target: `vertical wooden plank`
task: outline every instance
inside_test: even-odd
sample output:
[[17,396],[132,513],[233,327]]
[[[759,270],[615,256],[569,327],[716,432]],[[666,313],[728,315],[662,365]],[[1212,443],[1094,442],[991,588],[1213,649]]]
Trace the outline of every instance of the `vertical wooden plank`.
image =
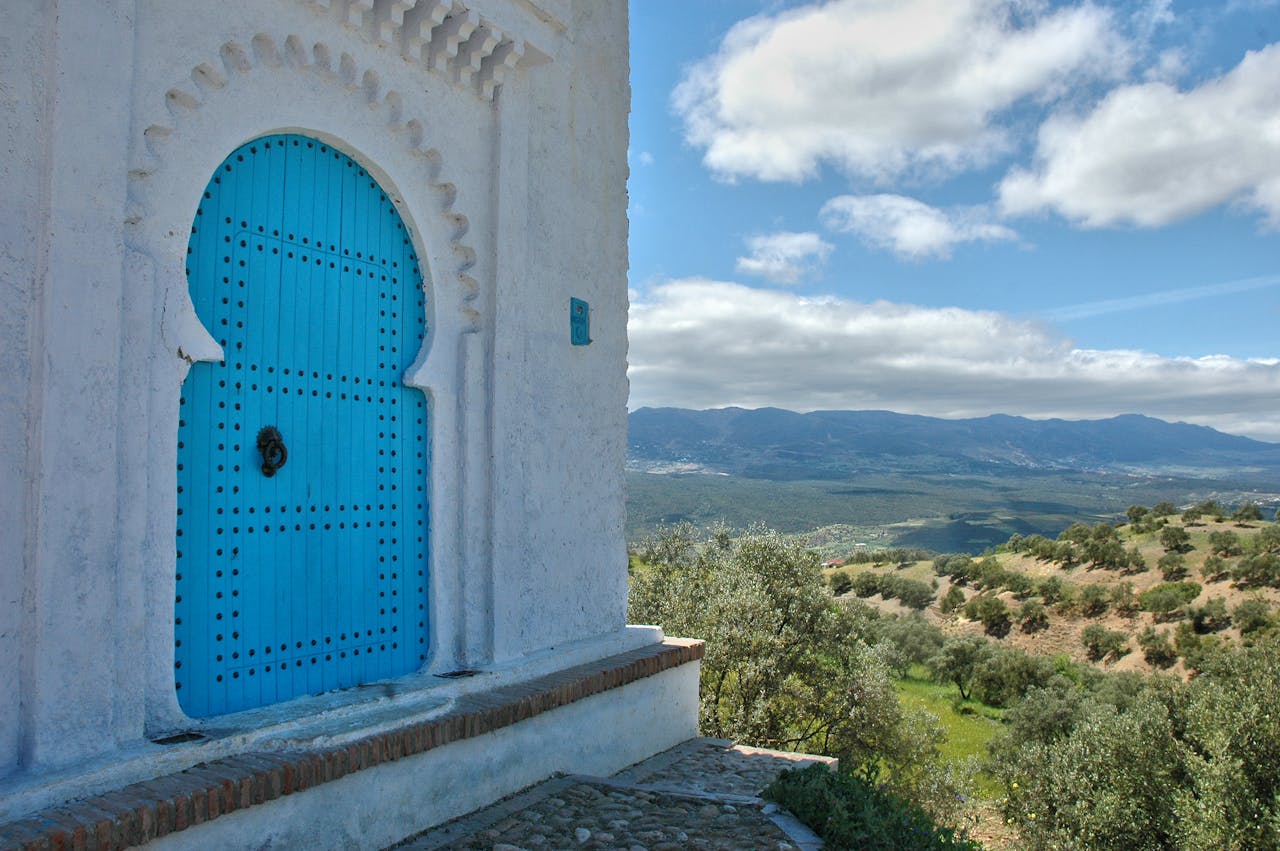
[[[349,196],[348,184],[350,172],[345,166],[341,169],[334,169],[331,174],[331,188],[329,194],[329,216],[341,260],[339,279],[331,293],[329,321],[333,339],[332,352],[335,358],[335,374],[341,378],[336,393],[337,416],[327,442],[335,465],[326,485],[328,492],[337,493],[339,480],[346,481],[350,463],[345,453],[345,437],[352,424],[351,384],[346,301],[349,282],[352,276],[344,226]],[[339,682],[340,636],[344,628],[341,618],[341,594],[346,592],[340,582],[350,558],[350,539],[334,537],[326,583],[332,661],[329,672],[330,682],[336,686]]]
[[[344,461],[350,465],[350,475],[342,485],[360,493],[369,471],[360,453],[366,439],[365,427],[368,410],[364,401],[364,315],[361,302],[364,280],[361,232],[364,220],[363,205],[364,199],[358,169],[354,162],[345,168],[343,211],[344,253],[348,256],[352,271],[343,293],[343,330],[346,356],[345,367],[350,376],[351,412],[351,429],[343,435],[341,450]],[[342,614],[342,631],[343,641],[341,674],[345,685],[358,680],[356,660],[351,654],[354,642],[353,636],[358,626],[357,608],[360,597],[359,581],[368,537],[358,533],[343,537],[347,556],[342,566],[340,578],[344,592],[354,604],[344,607]]]
[[[292,516],[296,486],[305,479],[309,454],[305,426],[300,413],[298,372],[306,354],[299,352],[299,327],[296,314],[300,298],[298,292],[307,275],[303,257],[299,255],[294,263],[286,263],[264,270],[265,279],[275,283],[280,293],[280,312],[277,328],[280,341],[280,357],[277,367],[280,411],[277,424],[290,456],[285,465],[269,480],[274,492],[271,506],[272,554],[270,569],[274,576],[274,597],[270,607],[269,652],[259,673],[262,678],[262,699],[264,703],[287,699],[294,696],[289,671],[289,658],[294,642],[294,615],[298,585]],[[285,137],[277,136],[270,139],[267,158],[267,217],[283,216],[293,196],[308,191],[300,174],[296,179],[289,169],[290,154]],[[306,217],[298,216],[293,227],[306,234]]]
[[[366,330],[366,343],[363,355],[363,362],[366,386],[366,430],[362,448],[369,475],[384,488],[386,482],[381,433],[385,430],[385,408],[378,384],[381,357],[377,346],[370,345],[370,341],[379,340],[384,326],[375,296],[381,292],[377,252],[380,209],[372,179],[363,168],[358,170],[362,202],[362,221],[359,231],[365,271],[364,285],[361,289],[360,307]],[[355,613],[358,619],[361,676],[365,679],[377,679],[376,666],[369,651],[369,632],[375,622],[369,601],[376,600],[381,586],[379,576],[386,575],[389,567],[386,542],[390,535],[389,520],[384,517],[376,535],[366,540],[359,572],[361,603]],[[394,495],[384,494],[388,507]]]
[[[323,291],[324,270],[324,216],[320,205],[324,195],[323,174],[311,161],[303,169],[309,196],[300,203],[308,209],[310,238],[320,264],[313,262],[305,275],[300,276],[296,284],[297,303],[293,319],[303,377],[303,396],[296,397],[304,408],[298,412],[303,422],[299,432],[305,458],[298,471],[301,475],[295,481],[291,509],[295,510],[306,500],[307,490],[323,473],[324,461],[320,455],[323,426],[317,413],[319,381],[311,376],[318,371],[319,365],[314,359],[322,329],[314,320],[318,298]],[[291,694],[307,693],[309,675],[302,654],[310,650],[313,571],[309,556],[311,536],[309,527],[304,530],[298,522],[292,528],[298,533],[291,548],[293,606],[292,619],[294,634],[290,642],[291,669],[286,678]]]
[[[398,469],[399,461],[395,446],[399,423],[394,403],[399,397],[399,383],[394,377],[400,359],[394,358],[387,362],[387,368],[380,368],[378,376],[379,395],[392,405],[387,421],[379,431],[380,458],[389,480],[399,487],[401,498],[397,504],[403,504],[403,488]],[[384,193],[380,192],[378,198],[378,226],[376,234],[376,251],[380,287],[392,286],[393,256],[392,235],[395,229],[393,215]],[[386,651],[386,619],[380,608],[370,610],[372,635],[370,646],[376,665],[376,677],[385,678],[393,676],[394,668]],[[402,531],[399,520],[401,513],[397,511],[389,531],[389,564],[379,574],[378,589],[395,588],[402,569],[400,559]],[[398,333],[397,311],[389,307],[378,309],[377,314],[381,324],[393,333]]]

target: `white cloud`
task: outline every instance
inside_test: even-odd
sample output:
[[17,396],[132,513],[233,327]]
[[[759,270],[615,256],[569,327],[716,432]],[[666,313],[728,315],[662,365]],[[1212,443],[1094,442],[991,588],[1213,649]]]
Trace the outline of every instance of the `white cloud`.
[[1172,9],[1172,0],[1149,0],[1131,11],[1130,16],[1134,28],[1142,41],[1149,41],[1157,30],[1161,27],[1175,23],[1177,18]]
[[1144,79],[1148,82],[1158,82],[1173,83],[1189,71],[1189,57],[1185,48],[1170,48],[1159,53],[1152,65],[1144,73]]
[[749,237],[746,242],[751,255],[738,258],[736,266],[738,271],[765,279],[778,284],[795,284],[821,270],[833,247],[813,232],[779,232]]
[[870,244],[907,258],[948,257],[953,246],[964,242],[1014,240],[1018,235],[1007,227],[986,220],[979,209],[945,211],[908,197],[890,194],[859,196],[847,195],[831,198],[819,212],[824,225],[833,230],[856,234]]
[[673,104],[685,121],[687,140],[705,150],[704,162],[717,176],[796,181],[812,176],[825,161],[849,173],[885,180],[911,170],[950,171],[984,163],[1009,146],[1003,130],[994,124],[998,115],[1024,99],[1052,100],[1083,80],[1116,77],[1128,69],[1131,53],[1110,12],[1088,3],[1052,10],[1045,4],[1020,0],[837,0],[740,21],[725,37],[717,53],[691,68],[673,94]]
[[632,305],[629,323],[631,406],[665,405],[694,408],[775,406],[793,409],[882,409],[947,417],[981,416],[999,412],[1035,417],[1091,418],[1131,412],[1204,424],[1230,432],[1280,441],[1280,359],[1244,360],[1229,357],[1169,358],[1138,351],[1079,349],[1041,325],[990,312],[886,303],[863,304],[834,298],[807,298],[788,292],[699,279],[683,279],[662,284]]
[[1000,186],[1000,202],[1006,213],[1023,214],[1047,209],[1091,228],[1125,224],[1156,228],[1231,201],[1260,210],[1272,227],[1280,227],[1280,43],[1249,54],[1231,72],[1184,92],[1160,81],[1114,89],[1093,111],[1082,117],[1059,115],[1047,121],[1040,131],[1034,168],[1012,170]]

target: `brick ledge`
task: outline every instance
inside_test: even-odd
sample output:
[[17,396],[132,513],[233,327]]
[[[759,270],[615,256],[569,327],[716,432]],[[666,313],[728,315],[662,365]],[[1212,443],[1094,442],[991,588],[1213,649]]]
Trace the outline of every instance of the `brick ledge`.
[[703,641],[671,638],[656,644],[518,683],[460,698],[454,708],[439,717],[367,737],[345,745],[311,750],[257,751],[230,756],[0,824],[0,848],[27,851],[97,850],[110,851],[140,845],[162,836],[337,779],[371,767],[494,731],[577,701],[703,658]]

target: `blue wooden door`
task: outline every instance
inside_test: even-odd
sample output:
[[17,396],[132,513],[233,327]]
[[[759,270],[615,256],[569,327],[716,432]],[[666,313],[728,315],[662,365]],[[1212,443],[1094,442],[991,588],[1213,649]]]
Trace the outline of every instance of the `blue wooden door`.
[[[425,336],[424,284],[408,229],[374,178],[340,150],[302,135],[275,135],[250,141],[229,155],[211,179],[196,215],[188,248],[188,279],[197,314],[224,349],[224,362],[193,364],[182,390],[178,442],[177,576],[175,610],[175,682],[180,705],[191,717],[211,716],[408,673],[421,666],[427,655],[428,443],[427,405],[422,393],[401,383]],[[258,435],[267,426],[277,429],[283,446],[259,448]]]

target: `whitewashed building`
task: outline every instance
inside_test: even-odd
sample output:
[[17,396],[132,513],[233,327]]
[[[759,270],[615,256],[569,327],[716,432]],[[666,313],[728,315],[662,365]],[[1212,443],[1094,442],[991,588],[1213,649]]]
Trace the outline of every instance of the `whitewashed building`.
[[0,15],[0,708],[0,846],[380,847],[562,770],[609,773],[696,734],[698,645],[625,624],[625,550],[627,14],[624,0],[17,0]]

